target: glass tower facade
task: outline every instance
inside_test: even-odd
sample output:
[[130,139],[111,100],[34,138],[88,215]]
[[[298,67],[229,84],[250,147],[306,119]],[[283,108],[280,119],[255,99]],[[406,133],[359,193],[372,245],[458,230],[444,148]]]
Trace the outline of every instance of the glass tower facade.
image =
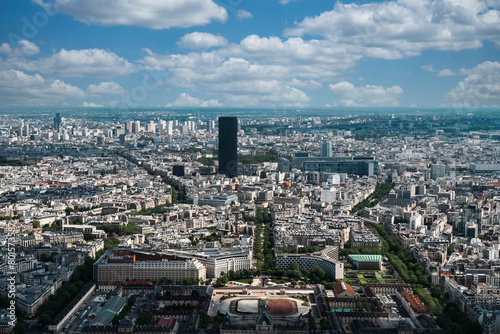
[[238,163],[237,158],[237,132],[238,126],[237,117],[219,117],[218,121],[219,123],[219,133],[218,137],[219,143],[219,147],[218,151],[219,157],[219,173],[225,174],[230,177],[234,177],[237,176],[237,167]]

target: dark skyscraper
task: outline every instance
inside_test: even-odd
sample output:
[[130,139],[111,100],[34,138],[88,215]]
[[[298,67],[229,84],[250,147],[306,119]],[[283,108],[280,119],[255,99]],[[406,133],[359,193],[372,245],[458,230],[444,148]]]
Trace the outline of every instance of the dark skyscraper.
[[223,173],[230,177],[234,177],[237,176],[237,133],[238,123],[236,117],[219,117],[219,133],[218,137],[219,141],[219,173]]
[[60,113],[56,113],[55,117],[54,118],[54,129],[57,131],[59,131],[61,126],[62,121]]

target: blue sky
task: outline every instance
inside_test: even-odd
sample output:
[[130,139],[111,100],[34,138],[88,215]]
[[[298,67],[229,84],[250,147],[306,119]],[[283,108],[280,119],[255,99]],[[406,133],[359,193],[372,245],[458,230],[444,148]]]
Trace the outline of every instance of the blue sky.
[[0,5],[0,106],[45,105],[49,106],[128,107],[148,106],[173,107],[250,107],[399,106],[433,107],[438,106],[500,106],[500,2],[496,0],[427,0],[369,1],[282,0],[3,0]]

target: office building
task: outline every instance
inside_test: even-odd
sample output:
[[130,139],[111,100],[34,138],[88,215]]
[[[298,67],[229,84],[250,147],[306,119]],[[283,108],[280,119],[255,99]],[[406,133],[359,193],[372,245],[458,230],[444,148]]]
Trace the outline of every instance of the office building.
[[183,165],[174,165],[173,167],[172,174],[175,176],[184,177],[185,175],[185,166]]
[[319,172],[352,174],[362,176],[371,176],[379,174],[379,167],[378,162],[372,157],[307,157],[297,156],[297,154],[293,157],[292,167],[307,172]]
[[213,120],[208,120],[207,123],[207,131],[211,133],[214,131],[215,127],[215,121]]
[[129,121],[125,123],[125,129],[126,133],[130,134],[131,132],[132,134],[132,127],[133,121]]
[[19,127],[18,132],[17,130],[17,134],[19,137],[23,137],[24,135],[24,126],[22,123]]
[[290,172],[291,168],[291,166],[290,161],[285,158],[281,157],[279,157],[278,160],[278,171],[281,172]]
[[410,219],[410,230],[414,231],[422,226],[422,216],[419,214],[414,214]]
[[323,142],[321,145],[321,151],[320,156],[323,157],[332,157],[332,144],[329,142]]
[[97,145],[100,146],[104,145],[105,143],[105,136],[101,135],[97,137]]
[[205,196],[199,199],[198,204],[198,205],[202,206],[207,205],[214,207],[218,207],[228,205],[239,202],[238,196],[236,194],[220,193],[215,193],[217,194],[213,194]]
[[235,248],[227,249],[212,248],[210,249],[205,249],[201,251],[195,251],[165,250],[162,253],[169,255],[175,255],[187,258],[192,258],[201,262],[206,268],[206,278],[216,278],[220,277],[222,273],[227,273],[231,270],[235,271],[242,270],[248,270],[253,268],[253,252],[248,249]]
[[132,132],[132,133],[137,134],[139,133],[141,129],[140,122],[141,121],[134,121],[132,124],[131,128]]
[[470,238],[477,238],[478,234],[478,225],[474,223],[471,222],[466,225],[465,232],[465,237]]
[[470,165],[472,174],[473,173],[487,173],[496,172],[500,171],[500,164],[496,163],[490,164],[485,164],[479,163],[477,164],[472,164]]
[[321,202],[332,203],[336,198],[336,189],[333,187],[323,187],[321,191]]
[[62,123],[62,119],[60,113],[56,113],[55,117],[54,118],[54,129],[57,131],[59,131],[61,127]]
[[338,247],[327,247],[321,253],[301,254],[291,254],[285,253],[277,254],[275,259],[277,268],[289,268],[292,263],[297,263],[300,269],[304,269],[312,272],[317,266],[324,270],[327,275],[336,280],[341,279],[344,277],[343,263],[337,260],[338,258]]
[[191,259],[152,253],[126,250],[116,250],[114,251],[109,251],[98,260],[94,265],[94,280],[98,282],[105,281],[115,281],[154,280],[158,281],[163,278],[171,280],[175,282],[180,282],[188,278],[206,280],[206,268],[202,263],[195,259]]
[[237,163],[238,165],[237,156],[237,133],[238,123],[236,117],[219,117],[219,147],[218,151],[219,157],[219,173],[224,174],[230,177],[234,177],[237,176]]
[[382,256],[380,255],[375,255],[355,254],[350,254],[352,255],[348,255],[348,259],[352,262],[355,268],[359,270],[381,270],[382,262]]
[[431,167],[431,179],[435,180],[440,177],[444,177],[446,172],[446,166],[441,164],[432,164]]

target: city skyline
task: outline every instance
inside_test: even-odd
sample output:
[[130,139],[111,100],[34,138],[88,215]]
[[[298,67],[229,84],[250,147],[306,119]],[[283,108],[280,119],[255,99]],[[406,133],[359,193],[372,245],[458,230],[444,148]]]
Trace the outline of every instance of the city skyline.
[[[190,111],[41,108],[39,113],[27,114],[13,107],[0,117],[0,241],[4,255],[0,264],[0,330],[17,334],[46,331],[54,333],[121,333],[125,327],[138,334],[159,330],[173,334],[195,334],[204,330],[224,334],[266,332],[308,334],[319,328],[331,334],[398,333],[403,327],[408,333],[473,334],[497,330],[500,289],[500,145],[500,117],[492,110],[472,112],[400,112],[322,113],[311,110],[237,110],[237,117],[220,116],[223,110]],[[264,301],[269,314],[263,313],[258,300]]]
[[498,4],[490,0],[453,3],[446,1],[356,1],[341,3],[319,0],[312,3],[301,0],[261,1],[207,0],[177,1],[175,8],[172,1],[136,1],[134,7],[126,2],[110,1],[103,7],[94,2],[9,0],[3,3],[0,45],[0,100],[2,106],[62,106],[135,108],[140,107],[325,107],[391,106],[414,107],[494,107],[500,104],[498,46],[500,33]]

